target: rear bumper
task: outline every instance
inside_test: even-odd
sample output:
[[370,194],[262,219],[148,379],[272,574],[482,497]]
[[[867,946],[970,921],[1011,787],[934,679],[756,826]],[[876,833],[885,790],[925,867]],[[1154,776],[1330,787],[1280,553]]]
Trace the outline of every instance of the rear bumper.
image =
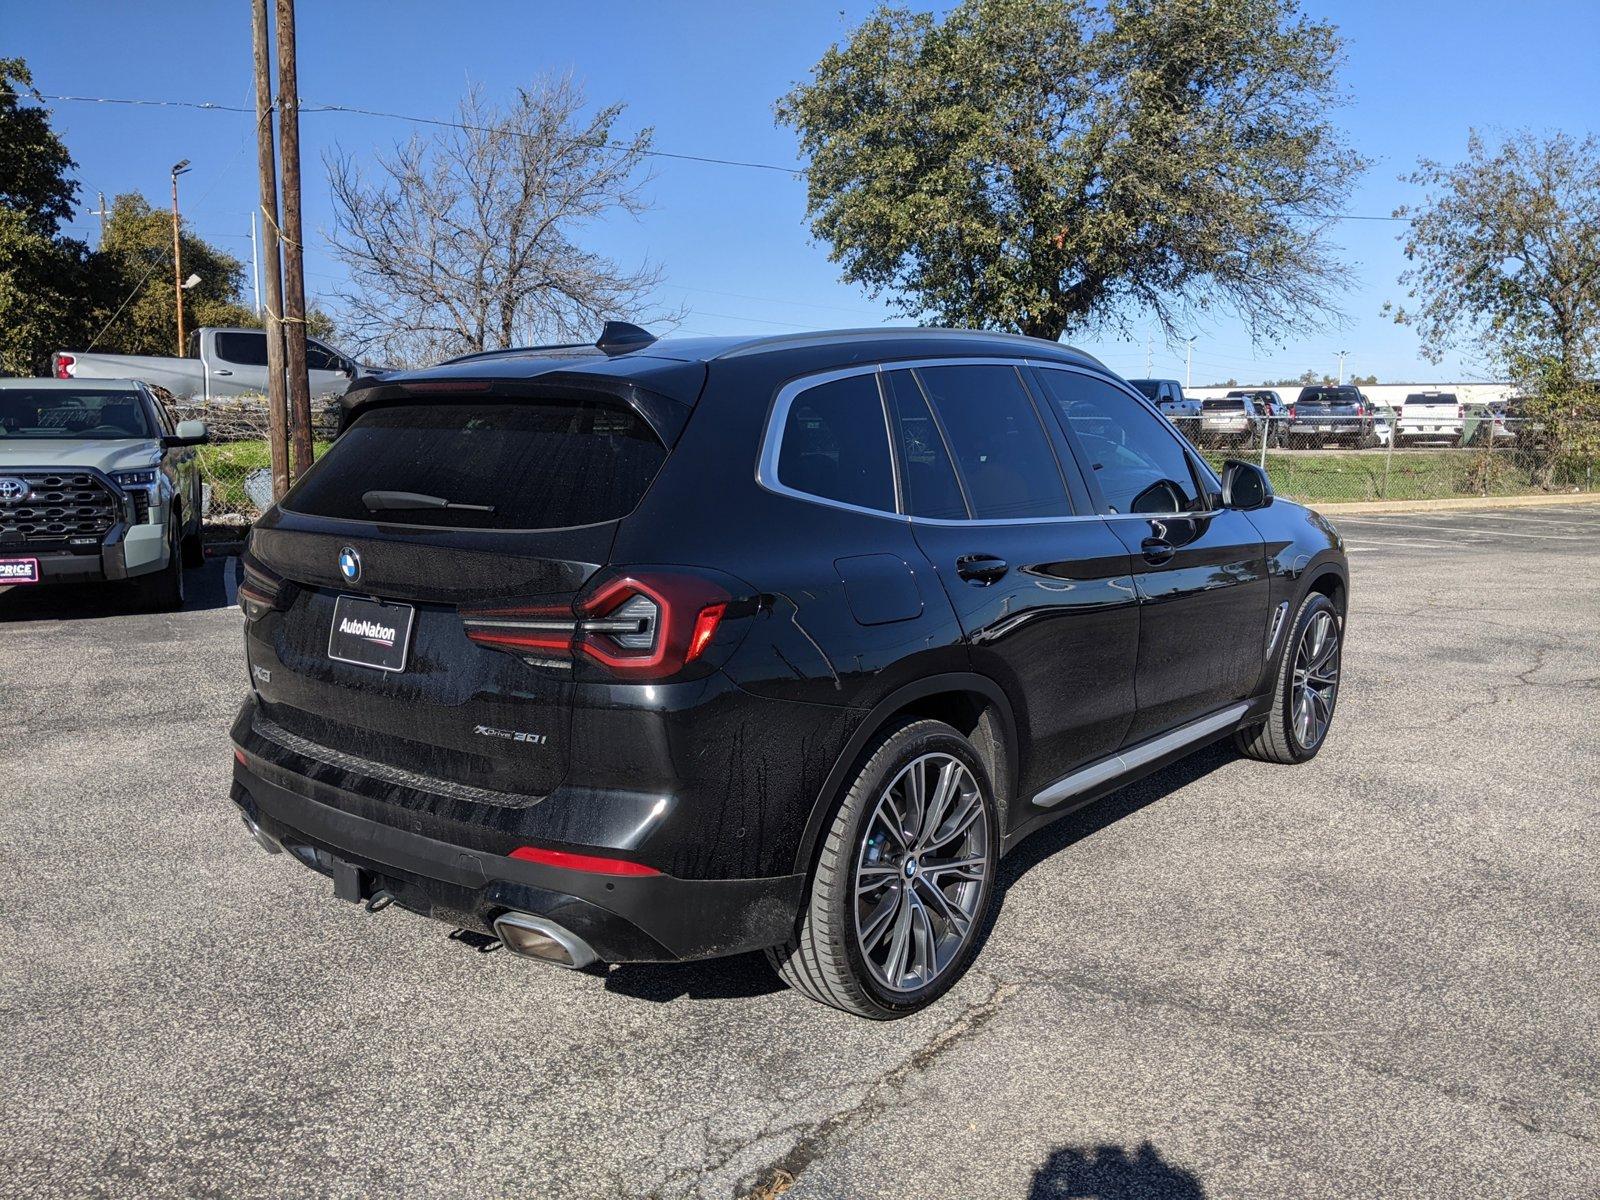
[[691,880],[667,875],[609,876],[519,860],[443,841],[356,814],[357,796],[341,807],[336,787],[303,776],[290,778],[268,764],[235,761],[231,798],[251,820],[309,867],[331,875],[335,860],[359,868],[363,899],[384,889],[410,910],[487,934],[497,916],[513,911],[547,918],[580,937],[606,962],[689,960],[735,954],[778,944],[790,936],[803,892],[804,876],[723,880]]

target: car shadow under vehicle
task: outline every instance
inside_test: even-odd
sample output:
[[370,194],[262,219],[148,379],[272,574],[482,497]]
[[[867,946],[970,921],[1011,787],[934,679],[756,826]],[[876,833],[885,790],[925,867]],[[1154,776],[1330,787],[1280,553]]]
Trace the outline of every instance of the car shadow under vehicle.
[[[63,585],[19,586],[0,592],[0,622],[14,622],[85,619],[146,613],[142,606],[136,585],[130,582]],[[185,573],[185,601],[181,612],[202,611],[228,607],[232,603],[226,573],[237,560],[230,558],[213,558]]]
[[[997,896],[989,919],[979,936],[979,956],[1003,907],[1007,891],[1036,865],[1125,817],[1210,774],[1238,757],[1230,740],[1224,739],[1125,787],[1033,834],[1001,861],[996,882]],[[604,972],[606,990],[659,1004],[681,999],[702,1000],[747,999],[784,990],[784,986],[760,952],[725,958],[683,963],[635,963],[614,965]]]

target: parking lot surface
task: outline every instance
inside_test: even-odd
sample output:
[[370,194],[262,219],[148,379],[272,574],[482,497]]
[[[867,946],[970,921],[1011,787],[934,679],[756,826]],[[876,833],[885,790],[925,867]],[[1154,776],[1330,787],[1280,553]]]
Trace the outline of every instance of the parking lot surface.
[[962,1197],[1600,1195],[1600,507],[1341,518],[1354,576],[1343,689],[1327,749],[1298,769],[1255,764],[1214,746],[1025,842],[1002,867],[1002,907],[975,969],[942,1003],[908,1021],[874,1025],[783,991],[759,957],[578,975],[472,949],[424,919],[334,902],[328,881],[253,845],[228,800],[228,727],[246,684],[223,562],[191,574],[190,608],[176,615],[130,614],[100,593],[0,595],[0,1063],[0,1193],[11,1195],[733,1195]]

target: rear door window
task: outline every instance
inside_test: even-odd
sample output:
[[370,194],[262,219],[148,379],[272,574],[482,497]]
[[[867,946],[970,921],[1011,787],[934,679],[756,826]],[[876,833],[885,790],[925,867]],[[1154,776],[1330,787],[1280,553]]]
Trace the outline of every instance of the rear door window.
[[893,513],[896,509],[894,484],[883,408],[874,372],[843,377],[808,388],[793,397],[784,420],[777,469],[777,481],[789,489],[844,504]]
[[949,520],[965,520],[969,514],[943,435],[934,419],[919,385],[910,370],[889,372],[884,377],[900,459],[902,485],[907,513],[918,517]]
[[[491,404],[411,404],[373,409],[360,416],[283,500],[285,509],[314,516],[449,528],[548,529],[586,525],[617,519],[633,511],[668,454],[650,427],[628,407],[603,401],[551,401]],[[489,509],[417,508],[373,513],[362,500],[368,490],[409,492]]]
[[1197,511],[1205,507],[1186,450],[1167,424],[1109,382],[1073,371],[1042,369],[1037,372],[1042,387],[1079,446],[1086,468],[1101,490],[1109,513],[1149,513]]
[[266,367],[267,363],[267,347],[265,333],[242,331],[238,332],[219,332],[215,334],[214,351],[218,359],[238,365]]
[[1072,510],[1061,471],[1037,412],[1014,367],[996,365],[957,365],[919,368],[914,373],[941,423],[975,519],[1005,520],[1070,515]]

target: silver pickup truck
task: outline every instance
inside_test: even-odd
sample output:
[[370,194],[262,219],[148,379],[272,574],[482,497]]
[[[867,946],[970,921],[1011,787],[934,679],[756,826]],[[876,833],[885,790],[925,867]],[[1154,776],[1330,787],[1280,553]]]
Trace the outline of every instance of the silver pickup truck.
[[[266,335],[261,329],[204,327],[191,334],[188,357],[135,356],[59,350],[53,355],[52,374],[59,379],[133,379],[164,388],[179,399],[201,401],[266,393],[268,380]],[[340,397],[354,379],[378,372],[373,368],[362,365],[314,338],[307,338],[307,365],[312,400]]]
[[202,496],[195,447],[208,440],[206,425],[197,419],[177,422],[146,385],[133,379],[80,381],[0,378],[0,594],[19,586],[131,580],[148,606],[165,611],[183,606],[185,567],[201,564]]

